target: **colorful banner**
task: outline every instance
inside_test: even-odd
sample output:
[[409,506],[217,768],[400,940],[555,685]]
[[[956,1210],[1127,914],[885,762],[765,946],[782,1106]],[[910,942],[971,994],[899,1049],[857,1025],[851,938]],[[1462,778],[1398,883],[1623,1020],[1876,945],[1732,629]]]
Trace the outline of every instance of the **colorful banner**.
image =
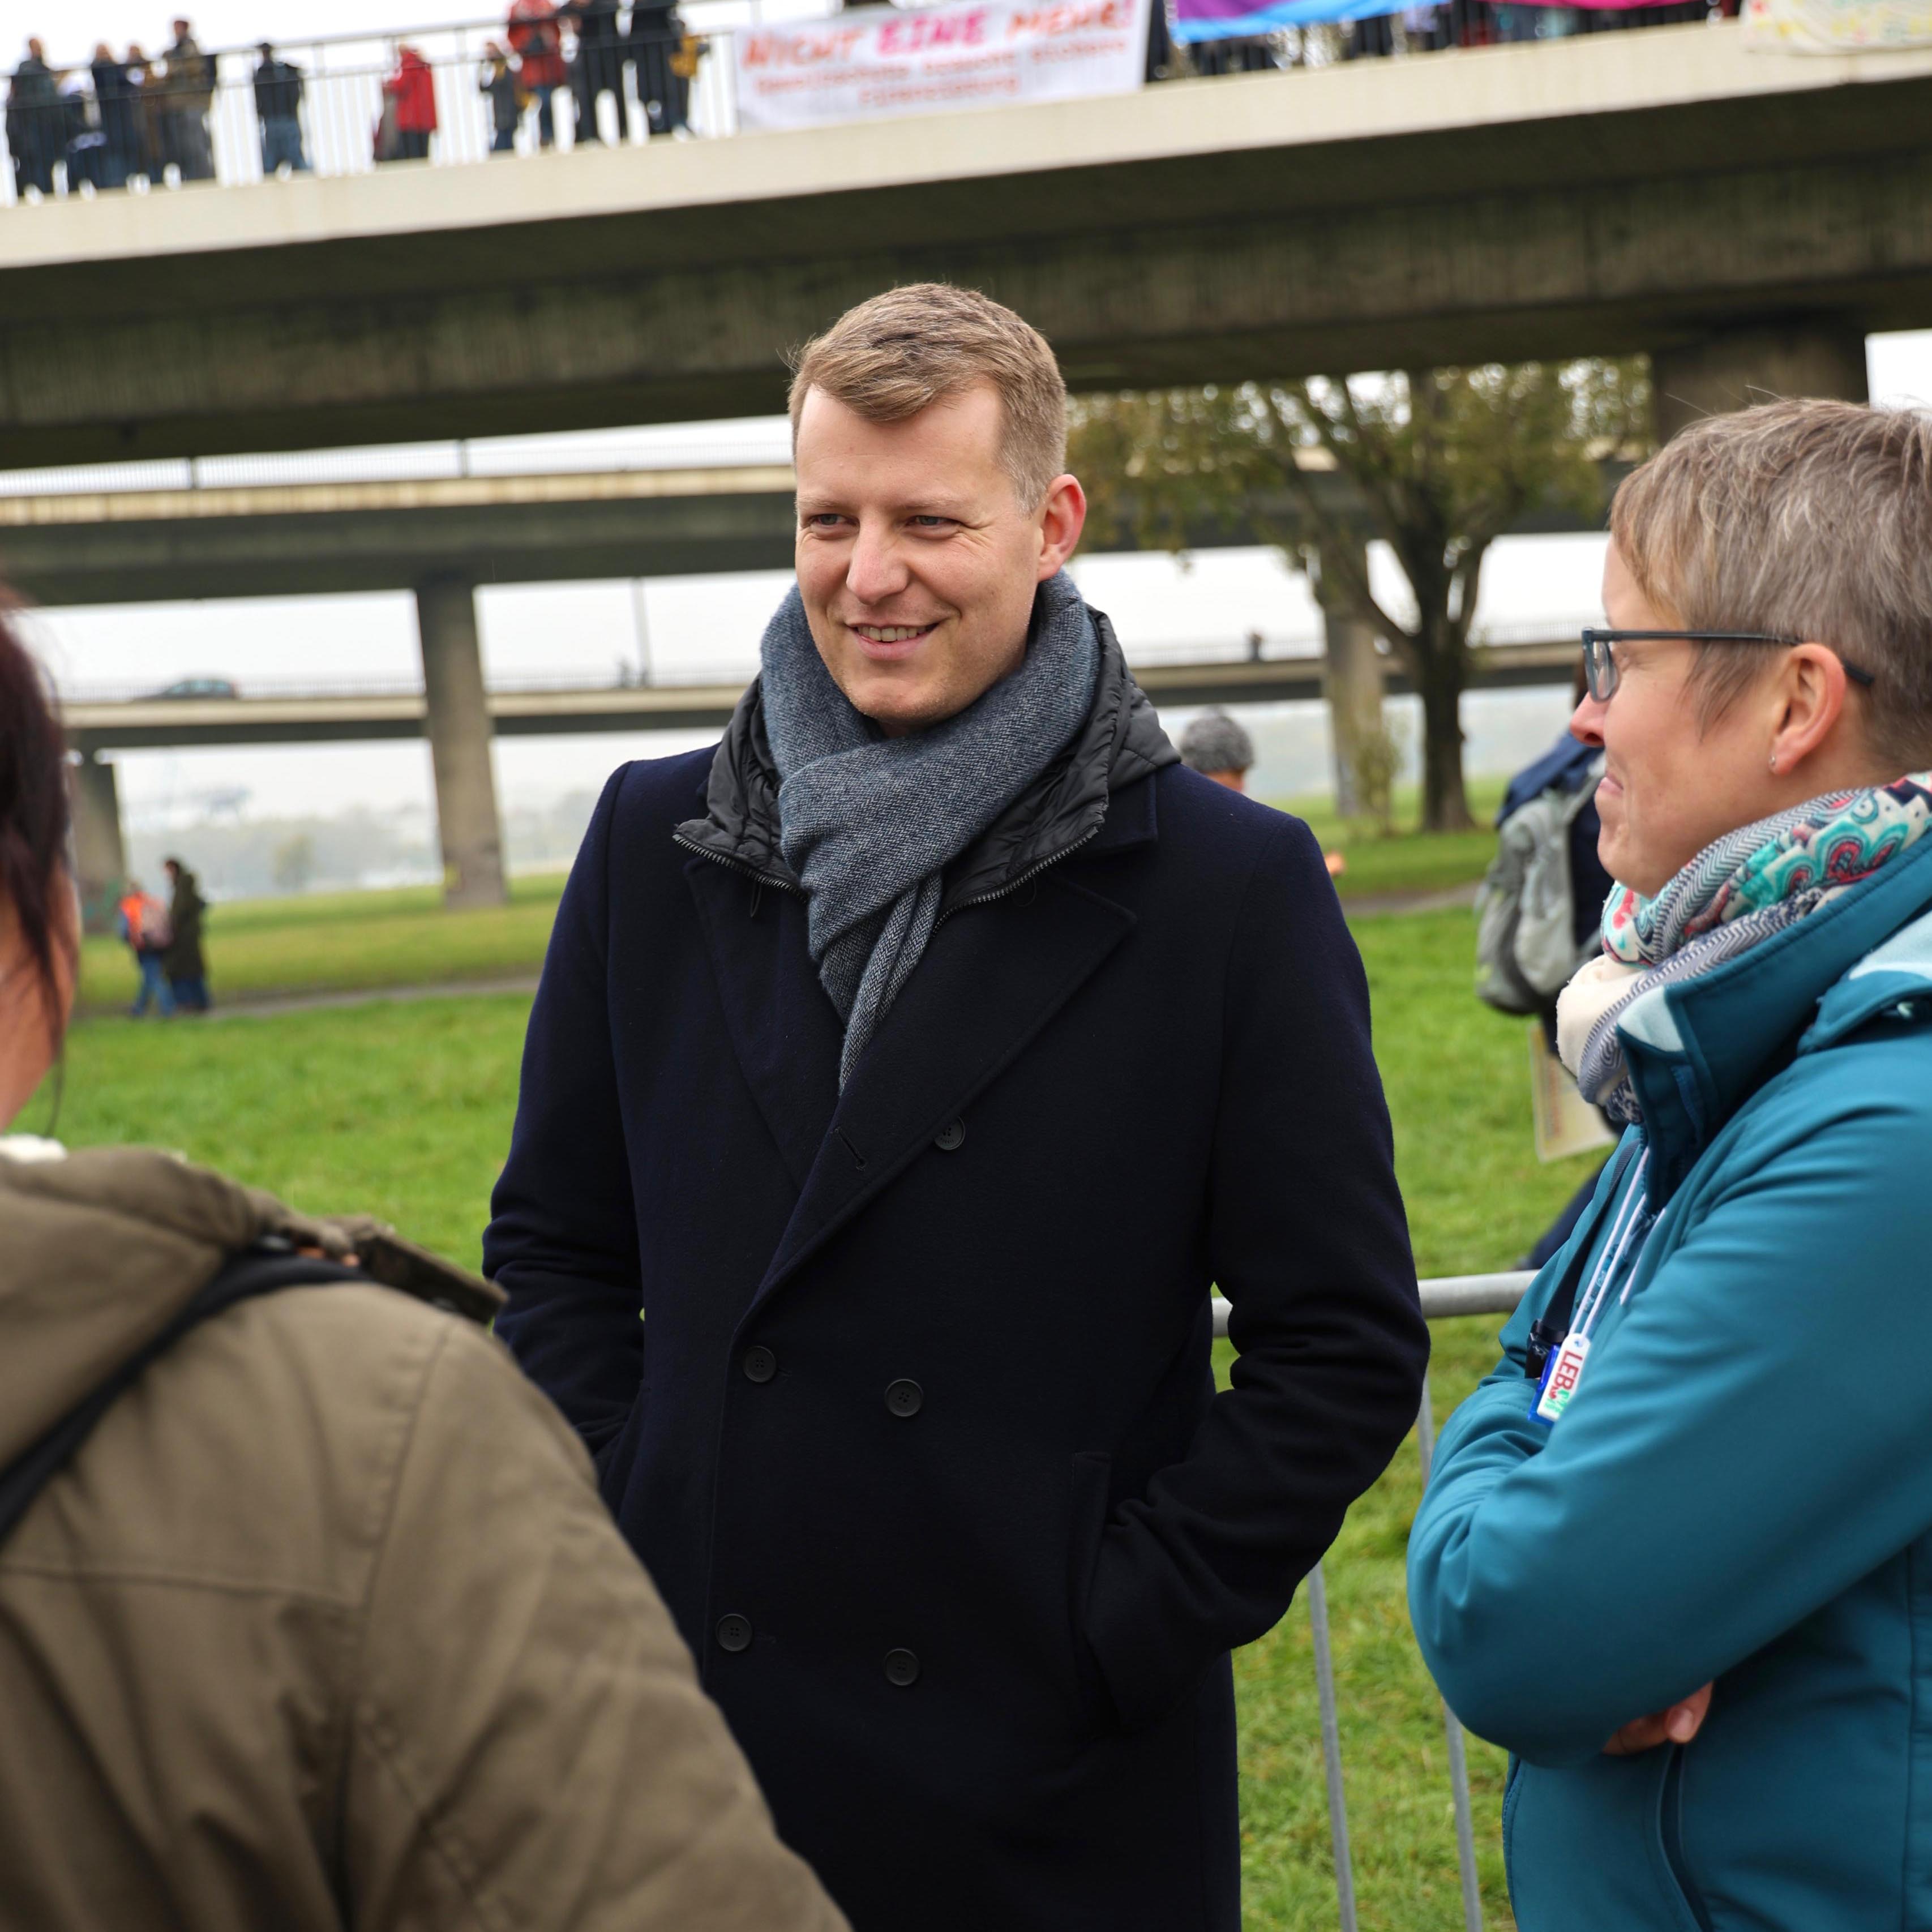
[[1357,20],[1409,10],[1409,0],[1176,0],[1173,38],[1184,45],[1220,39],[1258,38],[1290,27]]
[[1150,0],[974,0],[911,10],[868,8],[821,21],[742,29],[735,36],[737,110],[741,130],[761,130],[1131,91],[1144,80]]
[[[1416,4],[1414,0],[1177,0],[1174,38],[1184,44],[1224,38],[1261,37],[1285,28],[1326,22],[1346,22],[1398,13],[1414,16],[1418,26],[1437,10],[1433,4]],[[1514,4],[1528,8],[1581,6],[1596,10],[1623,10],[1658,3],[1658,0],[1514,0]],[[1932,4],[1932,0],[1890,0],[1890,4]]]
[[1932,44],[1932,0],[1745,0],[1743,12],[1748,44],[1760,50],[1828,53],[1921,47]]

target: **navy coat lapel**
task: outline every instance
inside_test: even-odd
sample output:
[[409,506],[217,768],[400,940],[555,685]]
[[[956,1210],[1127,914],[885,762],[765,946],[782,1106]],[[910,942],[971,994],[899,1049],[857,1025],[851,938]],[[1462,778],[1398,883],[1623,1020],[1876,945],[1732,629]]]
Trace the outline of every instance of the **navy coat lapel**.
[[840,1100],[754,1307],[838,1228],[866,1205],[1024,1048],[1128,935],[1136,917],[1122,905],[1051,874],[999,904],[964,910],[944,922],[860,1062]]
[[838,1075],[842,1034],[838,1016],[811,964],[806,941],[805,904],[796,895],[772,888],[754,892],[754,882],[715,861],[693,856],[685,868],[713,965],[729,1036],[742,1070],[796,1188],[805,1187],[838,1098]]

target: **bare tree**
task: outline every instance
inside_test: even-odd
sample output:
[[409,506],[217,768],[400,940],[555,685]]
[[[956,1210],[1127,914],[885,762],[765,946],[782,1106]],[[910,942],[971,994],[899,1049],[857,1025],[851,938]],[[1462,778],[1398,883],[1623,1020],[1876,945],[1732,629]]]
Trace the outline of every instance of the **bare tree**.
[[[1094,494],[1103,529],[1109,518],[1142,544],[1182,550],[1201,524],[1258,519],[1288,554],[1318,577],[1324,603],[1348,610],[1388,641],[1420,698],[1424,716],[1422,828],[1460,830],[1472,824],[1463,783],[1460,702],[1472,668],[1470,638],[1485,561],[1492,543],[1535,507],[1597,515],[1604,505],[1603,456],[1640,446],[1648,436],[1648,382],[1639,363],[1591,361],[1397,373],[1076,399],[1072,406],[1072,460]],[[1407,583],[1412,610],[1391,610],[1371,582],[1362,540],[1366,533],[1387,542]],[[1348,506],[1330,485],[1336,474],[1352,487]],[[1286,504],[1279,513],[1262,509],[1270,494]]]

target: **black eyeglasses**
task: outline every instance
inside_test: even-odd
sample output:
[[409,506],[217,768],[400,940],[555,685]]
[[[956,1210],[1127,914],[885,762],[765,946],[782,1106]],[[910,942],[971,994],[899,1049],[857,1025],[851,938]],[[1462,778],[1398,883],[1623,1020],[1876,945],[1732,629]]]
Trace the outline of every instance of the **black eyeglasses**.
[[[1749,644],[1792,646],[1810,640],[1798,637],[1766,634],[1718,632],[1703,631],[1585,628],[1581,633],[1587,688],[1592,698],[1606,703],[1617,689],[1621,676],[1610,647],[1613,644],[1626,640],[1678,640]],[[1862,686],[1870,688],[1876,683],[1874,675],[1840,655],[1847,676]]]

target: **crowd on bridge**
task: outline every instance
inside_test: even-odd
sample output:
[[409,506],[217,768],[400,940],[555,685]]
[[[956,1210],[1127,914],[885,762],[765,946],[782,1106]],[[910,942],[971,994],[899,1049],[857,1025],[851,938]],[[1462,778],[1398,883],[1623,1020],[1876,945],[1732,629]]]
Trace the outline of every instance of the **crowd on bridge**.
[[[186,19],[176,19],[168,44],[154,57],[134,44],[118,55],[104,41],[86,64],[50,64],[42,40],[32,38],[10,80],[4,122],[16,194],[22,197],[214,179],[217,163],[210,119],[220,89],[251,94],[263,175],[308,172],[312,162],[303,116],[310,76],[266,41],[244,56],[203,50]],[[689,34],[668,0],[512,0],[500,38],[487,43],[479,64],[463,56],[462,92],[476,94],[488,152],[511,154],[526,127],[532,148],[556,145],[562,95],[574,146],[602,141],[601,100],[612,99],[616,139],[629,140],[634,105],[649,135],[673,135],[688,127],[690,93],[704,44]],[[1543,39],[1735,15],[1740,0],[1684,0],[1636,7],[1570,6],[1514,0],[1425,0],[1337,27],[1178,44],[1168,2],[1152,8],[1146,70],[1150,81]],[[378,163],[429,158],[449,101],[439,109],[438,70],[449,68],[406,40],[398,44],[369,139],[370,158]]]
[[[50,64],[42,39],[30,38],[9,82],[4,123],[16,194],[26,199],[56,193],[213,180],[218,170],[210,121],[220,90],[231,86],[251,94],[263,174],[308,172],[312,166],[302,120],[310,76],[266,40],[243,56],[203,50],[186,18],[175,19],[166,46],[152,57],[137,44],[118,53],[102,41],[86,64]],[[574,144],[598,142],[600,98],[613,97],[618,139],[630,137],[628,68],[647,132],[668,135],[685,128],[698,52],[670,0],[634,0],[626,11],[618,0],[511,0],[501,40],[488,42],[473,80],[492,154],[510,152],[526,118],[537,147],[556,145],[560,93],[570,102]],[[426,158],[440,122],[434,66],[416,45],[399,43],[369,138],[376,162]],[[237,58],[249,62],[245,79],[231,70]]]

